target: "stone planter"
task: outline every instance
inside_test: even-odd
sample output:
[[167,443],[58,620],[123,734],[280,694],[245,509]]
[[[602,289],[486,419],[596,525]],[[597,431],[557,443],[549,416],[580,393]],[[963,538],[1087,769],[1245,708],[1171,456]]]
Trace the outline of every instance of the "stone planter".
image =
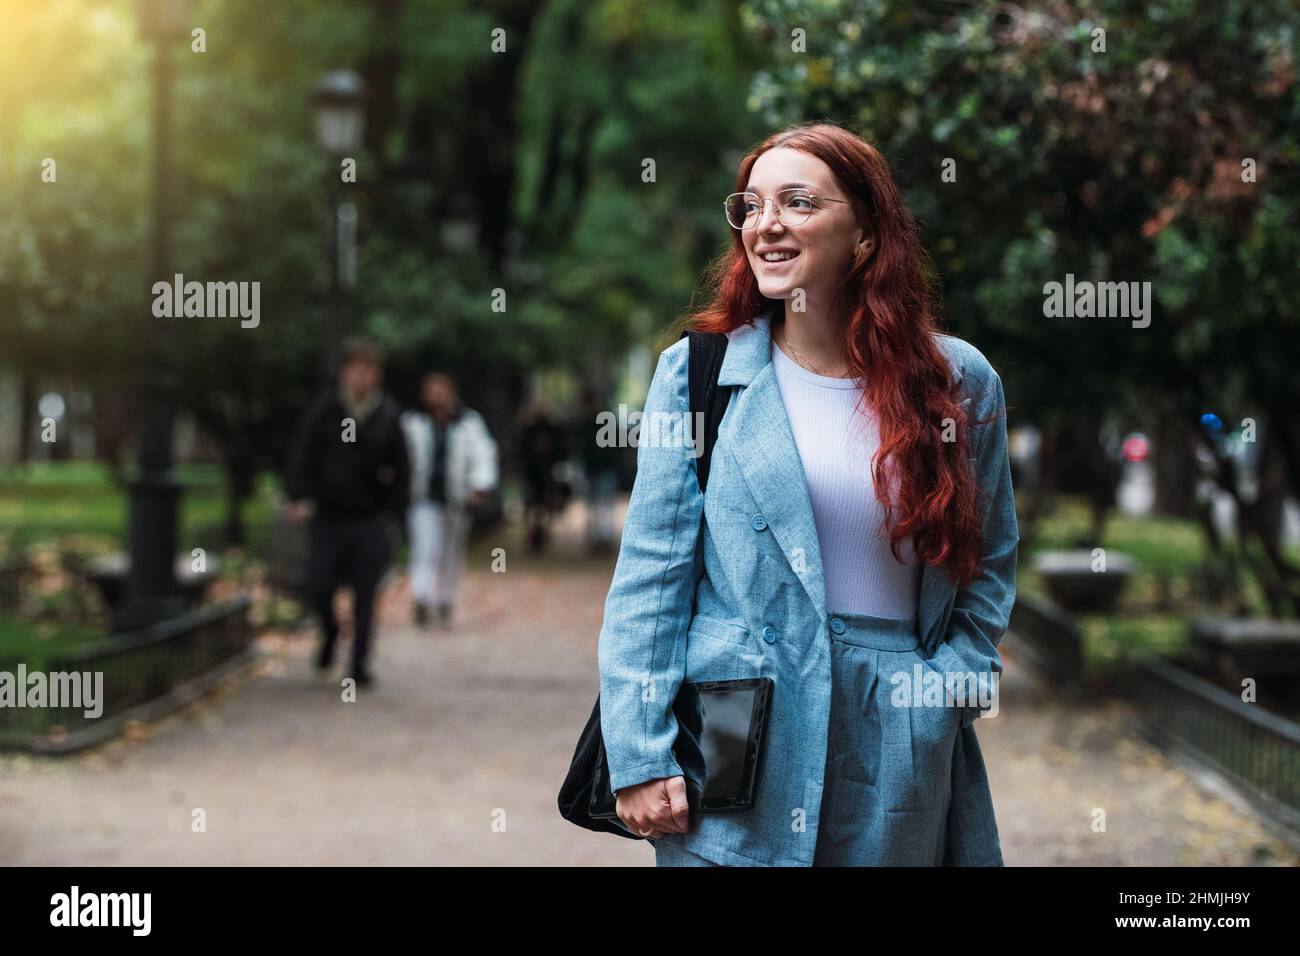
[[1215,674],[1225,687],[1240,694],[1243,679],[1254,679],[1258,695],[1269,694],[1270,702],[1292,707],[1300,706],[1300,621],[1263,618],[1237,618],[1207,616],[1193,620],[1189,628],[1189,639],[1208,672]]
[[1107,612],[1113,610],[1128,581],[1136,569],[1136,562],[1128,555],[1112,550],[1106,551],[1106,571],[1093,571],[1094,559],[1091,550],[1042,551],[1034,558],[1034,568],[1041,576],[1052,600],[1066,610],[1073,612]]
[[[127,554],[118,552],[96,558],[90,562],[87,577],[98,589],[107,607],[114,611],[121,607],[127,596],[128,578],[130,560]],[[193,572],[190,557],[183,554],[176,559],[175,572],[179,592],[190,606],[196,606],[201,602],[208,587],[215,580],[218,563],[214,556],[207,557],[207,570],[203,572]]]

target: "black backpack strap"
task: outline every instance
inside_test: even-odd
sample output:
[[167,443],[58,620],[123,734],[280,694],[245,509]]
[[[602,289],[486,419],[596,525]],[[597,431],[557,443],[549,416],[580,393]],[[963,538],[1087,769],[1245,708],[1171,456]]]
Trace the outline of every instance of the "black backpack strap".
[[711,457],[720,424],[730,399],[729,389],[719,398],[718,378],[729,340],[725,334],[685,330],[681,337],[690,336],[688,373],[691,413],[692,440],[698,442],[699,438],[693,434],[695,424],[701,415],[704,424],[703,447],[697,459],[697,478],[702,492],[707,488]]

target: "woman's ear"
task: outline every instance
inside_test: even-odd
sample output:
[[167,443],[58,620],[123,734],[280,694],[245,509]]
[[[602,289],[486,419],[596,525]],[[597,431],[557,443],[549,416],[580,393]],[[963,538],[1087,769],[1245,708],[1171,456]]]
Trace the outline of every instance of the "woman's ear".
[[859,263],[866,262],[870,257],[875,247],[875,238],[868,236],[859,240],[854,249],[854,261]]
[[863,218],[859,217],[857,221],[858,227],[856,234],[854,257],[858,260],[864,260],[869,257],[875,247],[875,238],[871,233],[868,224]]

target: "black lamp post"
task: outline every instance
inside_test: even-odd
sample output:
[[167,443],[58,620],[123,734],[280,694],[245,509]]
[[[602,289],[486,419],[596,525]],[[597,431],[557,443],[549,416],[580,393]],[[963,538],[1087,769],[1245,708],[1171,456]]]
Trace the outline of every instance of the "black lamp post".
[[[170,319],[154,320],[158,325],[147,338],[151,344],[141,382],[138,445],[139,474],[130,484],[129,567],[125,602],[114,614],[114,629],[121,631],[144,627],[181,612],[187,604],[178,591],[173,567],[177,550],[180,487],[172,472],[172,440],[175,350]],[[172,76],[171,47],[190,33],[190,0],[138,0],[141,35],[154,45],[154,63],[152,281],[171,281],[169,219],[169,144]]]
[[315,90],[314,105],[318,144],[330,160],[330,197],[329,244],[331,279],[328,307],[328,346],[323,355],[322,378],[328,382],[333,375],[343,328],[343,297],[351,288],[354,280],[356,211],[352,203],[341,203],[342,190],[341,159],[355,157],[361,146],[364,123],[365,86],[360,77],[350,70],[334,70],[324,76]]

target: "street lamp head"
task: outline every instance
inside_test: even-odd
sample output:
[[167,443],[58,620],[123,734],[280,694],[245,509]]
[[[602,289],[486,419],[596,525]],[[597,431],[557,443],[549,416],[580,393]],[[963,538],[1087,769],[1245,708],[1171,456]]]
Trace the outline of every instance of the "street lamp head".
[[318,84],[313,97],[315,112],[317,140],[322,149],[333,156],[345,156],[355,153],[360,148],[364,122],[365,87],[360,77],[350,70],[335,70],[326,74]]
[[149,40],[156,41],[174,40],[189,36],[192,26],[191,18],[192,0],[137,0],[138,17],[141,36]]

